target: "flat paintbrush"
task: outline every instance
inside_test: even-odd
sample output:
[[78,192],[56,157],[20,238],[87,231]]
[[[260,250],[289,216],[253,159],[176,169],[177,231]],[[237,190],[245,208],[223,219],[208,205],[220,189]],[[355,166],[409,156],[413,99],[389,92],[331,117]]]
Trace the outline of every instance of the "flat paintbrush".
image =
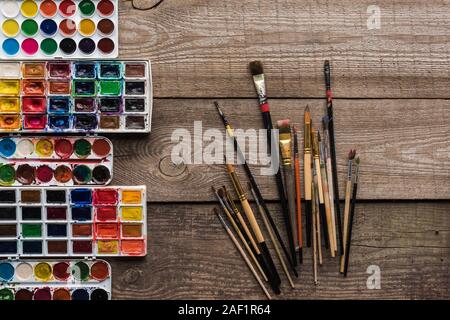
[[342,230],[341,220],[340,205],[339,189],[337,167],[337,162],[335,142],[334,126],[333,105],[333,100],[331,88],[331,73],[330,64],[327,59],[324,64],[325,83],[326,87],[327,104],[328,124],[330,144],[330,148],[332,164],[333,183],[334,193],[334,202],[337,224],[339,248],[340,255],[342,255],[344,250]]
[[293,230],[292,235],[294,244],[298,249],[298,240],[297,229],[293,227],[296,225],[296,213],[295,190],[295,180],[293,168],[292,157],[292,140],[290,120],[281,120],[277,122],[277,126],[279,130],[279,143],[281,159],[281,164],[282,170],[284,177],[284,184],[286,188],[286,193],[288,201],[288,205],[290,217],[290,220],[286,221],[286,228]]
[[[346,184],[345,201],[344,211],[343,232],[343,240],[345,244],[348,236],[348,230],[350,211],[350,206],[352,191],[352,185],[353,165],[353,161],[356,155],[356,150],[350,150],[348,157],[348,168]],[[344,253],[341,257],[340,264],[340,272],[344,274],[344,268],[346,251],[344,246]]]
[[218,200],[223,210],[232,226],[244,245],[254,263],[263,277],[265,281],[268,281],[267,277],[262,269],[260,264],[255,255],[255,253],[252,249],[252,243],[247,234],[244,233],[244,229],[241,224],[237,217],[233,216],[232,210],[227,206],[225,204],[222,198],[213,186],[212,189]]
[[226,166],[229,176],[231,180],[236,193],[238,196],[247,218],[257,241],[260,249],[266,262],[267,269],[265,269],[267,278],[268,276],[269,282],[274,292],[278,294],[281,293],[279,286],[281,282],[281,280],[275,267],[274,263],[267,246],[263,235],[255,217],[252,209],[248,201],[241,184],[239,178],[236,173],[233,165],[225,158]]
[[355,213],[355,209],[357,194],[359,174],[360,164],[360,159],[359,157],[355,159],[355,170],[353,188],[353,192],[351,206],[350,218],[349,220],[348,235],[346,243],[346,250],[345,248],[346,253],[345,258],[344,275],[346,277],[347,275],[349,263],[350,250],[351,246],[352,233],[353,223]]
[[305,211],[306,233],[306,242],[308,247],[311,247],[312,233],[312,189],[311,154],[312,149],[311,142],[311,117],[309,107],[308,105],[305,110],[304,117],[304,183],[305,205]]
[[[276,156],[276,160],[279,160],[278,152],[274,153],[271,152],[272,140],[275,137],[272,134],[273,127],[266,91],[265,78],[262,63],[259,61],[254,61],[249,64],[249,68],[252,75],[256,91],[258,95],[260,108],[263,118],[264,125],[267,132],[267,139],[268,151],[271,155],[272,161]],[[295,267],[297,265],[297,261],[295,251],[295,244],[294,242],[292,226],[289,228],[290,215],[283,182],[282,173],[278,169],[275,175],[275,177],[283,215],[285,223],[287,236],[288,238],[292,261]],[[275,161],[274,163],[279,163],[279,161]]]
[[297,130],[294,126],[294,162],[295,176],[296,198],[296,204],[297,226],[296,224],[297,230],[298,239],[299,247],[299,262],[303,264],[303,241],[302,222],[302,218],[301,195],[301,190],[300,167],[300,162],[298,144],[298,135]]
[[257,197],[253,188],[249,182],[248,186],[254,198],[258,208],[258,211],[262,218],[265,226],[267,230],[274,247],[275,251],[282,266],[282,268],[292,288],[295,288],[295,286],[288,269],[287,267],[284,259],[279,248],[278,243],[273,234],[271,226],[269,224],[268,220],[264,211]]
[[269,293],[265,287],[259,276],[256,271],[253,267],[250,261],[243,250],[238,241],[232,232],[229,225],[223,218],[219,213],[216,208],[214,208],[214,212],[218,217],[222,225],[225,229],[230,238],[238,250],[247,265],[256,279],[261,288],[268,299],[272,299],[271,295]]
[[247,176],[265,212],[271,226],[282,249],[285,255],[292,272],[297,277],[299,276],[294,266],[289,253],[285,245],[276,225],[260,191],[244,155],[241,150],[237,141],[234,135],[233,129],[231,125],[217,102],[215,100],[214,104],[220,116],[225,127],[227,133],[229,137],[233,142],[234,149],[240,159]]

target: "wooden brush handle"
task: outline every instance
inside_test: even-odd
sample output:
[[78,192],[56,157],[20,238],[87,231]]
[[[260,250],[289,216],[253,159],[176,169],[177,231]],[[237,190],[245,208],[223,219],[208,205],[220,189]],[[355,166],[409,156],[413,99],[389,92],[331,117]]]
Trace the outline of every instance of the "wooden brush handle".
[[297,231],[299,246],[301,248],[303,247],[302,232],[302,224],[301,203],[301,191],[300,170],[300,163],[298,155],[296,155],[295,158],[294,162],[295,174],[296,199],[297,227]]
[[317,183],[318,189],[319,203],[322,204],[324,203],[323,189],[322,182],[320,166],[320,161],[319,159],[315,159],[315,165],[317,173]]
[[305,152],[304,157],[304,176],[305,196],[305,200],[311,200],[312,198],[311,192],[312,184],[311,160],[311,154]]
[[243,199],[245,200],[241,200],[241,203],[248,220],[256,237],[257,242],[259,243],[264,242],[264,238],[258,224],[256,220],[253,212],[251,208],[247,199]]
[[[352,184],[351,180],[347,180],[345,198],[344,216],[343,227],[343,242],[346,243],[347,236],[348,232],[348,225],[350,209],[351,192]],[[342,274],[344,271],[345,258],[346,252],[345,247],[344,245],[343,255],[341,256],[340,271]]]

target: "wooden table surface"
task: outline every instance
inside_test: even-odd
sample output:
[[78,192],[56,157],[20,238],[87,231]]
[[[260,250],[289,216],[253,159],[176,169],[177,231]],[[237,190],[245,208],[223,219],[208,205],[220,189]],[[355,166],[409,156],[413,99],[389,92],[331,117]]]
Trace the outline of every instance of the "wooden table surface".
[[[112,259],[114,299],[264,299],[264,295],[212,212],[215,203],[210,186],[230,185],[223,165],[174,165],[171,160],[173,130],[181,128],[193,132],[194,121],[202,121],[203,130],[210,128],[224,130],[212,103],[217,98],[235,127],[261,129],[263,125],[247,63],[258,58],[264,62],[273,120],[290,117],[302,130],[303,108],[309,103],[316,123],[324,111],[323,60],[332,60],[337,149],[340,181],[345,177],[346,154],[350,148],[356,148],[361,158],[360,200],[356,213],[350,271],[347,280],[338,275],[336,261],[327,256],[319,272],[319,285],[313,285],[309,250],[293,291],[283,276],[281,299],[358,299],[362,298],[417,299],[449,299],[450,221],[450,33],[450,0],[381,0],[376,2],[381,11],[381,29],[367,29],[367,8],[375,2],[368,0],[164,0],[157,8],[147,11],[133,11],[130,1],[121,0],[120,5],[120,58],[149,58],[153,65],[154,107],[151,133],[147,135],[121,135],[112,137],[115,149],[114,184],[146,184],[148,188],[148,256],[144,259]],[[273,177],[256,176],[281,231],[283,226]],[[368,290],[366,269],[371,265],[378,265],[381,271],[381,289]],[[135,0],[136,5],[144,7],[158,2],[154,0]]]

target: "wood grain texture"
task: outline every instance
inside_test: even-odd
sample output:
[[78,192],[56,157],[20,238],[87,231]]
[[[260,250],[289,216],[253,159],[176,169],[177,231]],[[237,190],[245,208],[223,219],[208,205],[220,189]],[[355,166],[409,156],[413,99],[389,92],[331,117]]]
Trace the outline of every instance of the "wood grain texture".
[[[296,290],[291,290],[284,276],[280,299],[322,299],[326,298],[335,299],[450,299],[449,281],[450,235],[449,202],[437,203],[394,203],[358,204],[355,219],[349,275],[347,279],[337,274],[338,266],[337,261],[326,254],[324,264],[319,271],[319,286],[313,286],[311,266],[310,250],[306,250],[304,265],[299,269],[301,277],[295,280]],[[128,260],[116,259],[112,261],[113,279],[113,295],[115,299],[264,299],[263,294],[247,267],[212,212],[213,204],[150,204],[148,220],[149,227],[148,256],[143,259]],[[366,284],[369,275],[365,272],[370,265],[378,265],[381,270],[381,290],[368,290]],[[270,204],[277,225],[282,226],[281,215],[277,206]]]
[[[448,98],[448,79],[450,67],[450,36],[447,29],[450,22],[449,0],[416,1],[412,0],[393,1],[387,0],[374,1],[284,0],[167,0],[154,9],[147,11],[133,10],[129,1],[122,0],[120,4],[120,57],[147,58],[153,60],[155,97],[254,97],[254,91],[247,68],[248,61],[259,59],[264,62],[270,97],[322,97],[324,93],[323,59],[332,59],[334,89],[336,97],[419,98]],[[368,7],[375,4],[380,7],[381,29],[368,29],[367,22],[372,13],[368,12]],[[155,0],[135,0],[137,5],[144,8],[155,4]]]
[[[450,192],[450,125],[450,100],[422,100],[357,99],[353,100],[339,100],[335,102],[335,116],[339,179],[343,183],[346,173],[346,159],[348,150],[355,148],[361,158],[361,175],[359,195],[360,199],[447,199]],[[184,129],[192,135],[191,147],[194,146],[194,121],[202,121],[203,131],[216,128],[224,137],[224,129],[211,99],[156,99],[154,104],[153,129],[150,135],[120,136],[113,139],[115,149],[114,184],[141,184],[144,180],[148,185],[148,198],[150,202],[193,201],[212,201],[211,185],[230,184],[224,165],[203,164],[173,165],[171,153],[179,138],[170,141],[174,129]],[[263,128],[260,112],[255,99],[229,99],[219,101],[234,128],[249,129]],[[271,103],[273,121],[289,117],[302,129],[303,110],[308,103],[312,110],[313,122],[316,129],[325,109],[323,100],[275,99]],[[272,200],[277,199],[274,176],[260,176],[260,167],[253,165],[253,171],[266,199]],[[242,181],[247,181],[243,171],[238,170]],[[202,144],[206,147],[211,142],[209,137]],[[344,184],[340,183],[342,198],[344,194]],[[298,144],[303,145],[303,133]],[[223,159],[219,154],[219,162]]]

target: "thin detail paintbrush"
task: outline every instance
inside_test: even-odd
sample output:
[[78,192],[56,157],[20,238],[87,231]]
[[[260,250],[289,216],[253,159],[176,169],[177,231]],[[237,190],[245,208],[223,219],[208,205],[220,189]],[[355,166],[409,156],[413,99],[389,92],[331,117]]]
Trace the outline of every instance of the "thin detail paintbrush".
[[337,234],[336,221],[335,207],[334,202],[334,190],[333,183],[332,164],[330,150],[329,142],[328,119],[327,115],[322,118],[324,138],[324,152],[326,161],[326,167],[328,187],[330,203],[331,218],[332,226],[333,249],[334,253],[333,257],[335,257],[338,252]]
[[293,230],[292,235],[293,239],[292,239],[297,249],[298,243],[297,229],[292,227],[296,225],[296,214],[295,191],[295,181],[292,162],[292,140],[290,120],[281,120],[277,122],[277,126],[279,130],[279,140],[281,159],[281,165],[284,177],[284,182],[286,189],[286,195],[287,195],[290,218],[286,223],[286,228]]
[[339,244],[339,251],[342,256],[344,249],[343,241],[341,220],[340,205],[339,189],[337,167],[337,162],[335,142],[334,126],[333,105],[333,100],[331,86],[331,71],[330,64],[327,59],[324,64],[324,70],[326,90],[327,104],[328,123],[330,148],[332,167],[333,180],[334,196],[334,202],[337,226],[337,236]]
[[244,251],[240,245],[238,241],[232,232],[229,225],[223,218],[219,213],[215,207],[214,209],[214,213],[216,214],[220,221],[222,225],[225,229],[228,235],[238,250],[240,254],[251,271],[264,293],[267,297],[268,299],[272,299],[271,295],[269,293],[265,287],[259,276],[246,255]]
[[[317,285],[318,283],[318,251],[317,242],[316,223],[317,225],[315,211],[316,202],[312,200],[311,205],[311,224],[312,230],[311,229],[312,244],[312,254],[313,260],[312,258],[313,268],[313,274],[314,284]],[[314,188],[311,188],[311,195],[314,200],[315,198],[315,192]]]
[[318,134],[320,154],[320,167],[322,182],[323,193],[325,209],[326,216],[323,222],[325,224],[326,222],[330,253],[331,257],[335,257],[335,246],[333,234],[333,227],[332,223],[331,210],[332,206],[330,200],[328,181],[326,163],[325,165],[326,160],[324,142],[320,138],[320,134]]
[[[352,191],[352,184],[353,164],[356,154],[356,150],[350,150],[348,156],[348,168],[346,184],[345,201],[344,211],[343,234],[343,240],[345,244],[347,242],[350,210],[350,206]],[[344,246],[344,253],[341,257],[340,264],[340,272],[344,274],[344,268],[346,251]]]
[[240,180],[235,171],[234,167],[225,157],[226,167],[236,193],[238,196],[247,218],[257,241],[266,263],[265,262],[266,269],[262,266],[268,278],[272,288],[274,292],[278,294],[281,293],[279,286],[280,286],[281,280],[275,267],[274,263],[267,246],[263,235],[249,203],[242,187]]
[[[223,198],[223,193],[221,196],[218,192],[213,186],[212,189],[220,204],[224,213],[225,213],[228,219],[232,226],[244,245],[254,263],[263,277],[265,281],[268,281],[267,277],[262,269],[260,264],[255,255],[254,249],[252,247],[252,242],[249,238],[247,234],[243,231],[244,229],[241,222],[239,221],[237,217],[233,215],[231,208],[224,203]],[[256,247],[258,251],[260,250]],[[253,237],[252,239],[254,244]],[[244,221],[244,225],[246,226]],[[258,252],[255,253],[258,254]]]
[[319,132],[313,131],[312,137],[313,143],[313,153],[315,173],[317,176],[317,182],[315,183],[317,188],[317,196],[319,200],[318,209],[320,216],[320,220],[322,221],[324,241],[325,243],[325,248],[328,248],[328,234],[325,222],[326,221],[326,217],[324,200],[322,180],[320,166],[320,155],[319,142],[320,136]]
[[314,161],[313,168],[313,194],[312,192],[313,200],[313,214],[314,220],[313,227],[313,231],[316,235],[317,246],[318,262],[319,265],[322,265],[323,261],[322,250],[321,225],[320,208],[319,192],[318,179],[318,173],[317,175],[318,170]]
[[349,220],[348,235],[346,243],[346,250],[345,248],[346,253],[345,258],[344,275],[346,278],[347,274],[349,265],[349,260],[351,244],[352,234],[353,223],[354,219],[355,211],[356,200],[357,196],[358,184],[360,165],[360,159],[358,156],[355,160],[355,170],[353,188],[353,192],[351,206],[350,218]]
[[[259,61],[254,61],[249,63],[249,68],[252,75],[256,91],[258,95],[259,103],[263,119],[265,129],[267,130],[267,139],[268,151],[271,155],[273,162],[275,158],[275,163],[279,163],[279,157],[278,153],[272,153],[271,151],[273,135],[272,134],[273,126],[267,97],[264,72],[262,63]],[[288,222],[290,218],[288,205],[285,192],[282,175],[279,169],[276,171],[275,177],[283,215],[285,222],[287,236],[288,238],[291,255],[291,260],[294,266],[298,265],[295,252],[295,246],[292,227],[288,228]]]
[[288,280],[288,281],[292,288],[295,288],[295,286],[288,269],[284,259],[279,248],[278,243],[273,234],[272,229],[269,223],[265,213],[251,184],[249,182],[248,187],[250,189],[254,199],[258,208],[258,211],[262,218],[265,226],[268,232],[278,258],[282,266],[282,268]]
[[306,242],[308,247],[311,247],[312,233],[312,184],[311,153],[312,149],[311,142],[311,118],[309,106],[307,106],[305,110],[304,117],[304,183],[305,205],[305,211],[306,233]]
[[271,226],[282,249],[285,255],[292,272],[298,278],[298,274],[294,266],[289,253],[285,245],[276,225],[260,191],[244,155],[241,150],[237,141],[234,135],[233,129],[231,125],[223,112],[220,107],[217,101],[215,101],[214,104],[221,118],[227,132],[229,138],[233,140],[234,149],[240,159],[247,176],[265,212]]
[[295,175],[296,197],[296,204],[297,226],[296,224],[297,230],[298,239],[299,247],[299,262],[303,264],[303,243],[302,218],[301,195],[301,190],[300,167],[300,162],[298,144],[298,135],[296,127],[294,125],[294,163]]

